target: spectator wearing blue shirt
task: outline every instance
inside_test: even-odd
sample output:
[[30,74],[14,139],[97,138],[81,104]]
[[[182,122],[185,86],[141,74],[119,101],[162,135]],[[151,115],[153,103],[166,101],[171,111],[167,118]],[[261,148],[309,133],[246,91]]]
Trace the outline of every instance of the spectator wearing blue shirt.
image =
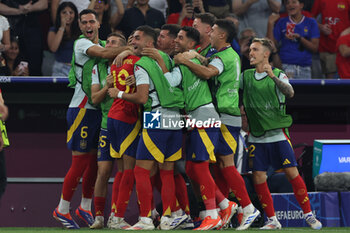
[[298,79],[311,79],[311,75],[312,53],[316,53],[318,51],[319,39],[320,35],[317,23],[315,19],[303,15],[302,10],[304,6],[304,0],[285,0],[284,2],[288,17],[280,18],[279,14],[273,14],[269,17],[267,37],[273,40],[279,47],[279,54],[282,64],[283,69],[289,78]]
[[69,2],[64,2],[59,5],[57,10],[57,14],[56,21],[54,27],[51,27],[49,31],[47,40],[50,51],[55,54],[55,61],[53,65],[52,76],[68,76],[69,71],[71,67],[70,63],[72,58],[73,49],[74,41],[79,37],[80,31],[78,24],[78,12],[76,7],[73,3]]

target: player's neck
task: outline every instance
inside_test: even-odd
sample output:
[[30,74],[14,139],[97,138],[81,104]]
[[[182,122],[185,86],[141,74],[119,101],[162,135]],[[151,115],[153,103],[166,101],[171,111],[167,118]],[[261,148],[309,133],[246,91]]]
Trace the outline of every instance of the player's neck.
[[230,43],[225,42],[227,41],[223,41],[219,43],[218,44],[215,49],[218,51],[220,51],[224,49],[225,49],[225,48],[230,46]]
[[265,72],[263,67],[264,67],[265,64],[269,64],[268,61],[263,61],[255,65],[256,71],[257,73],[261,73]]

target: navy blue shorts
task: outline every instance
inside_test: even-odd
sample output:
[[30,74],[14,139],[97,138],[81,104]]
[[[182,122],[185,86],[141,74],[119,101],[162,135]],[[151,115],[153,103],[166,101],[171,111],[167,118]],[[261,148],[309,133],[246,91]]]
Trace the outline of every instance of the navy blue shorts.
[[155,160],[161,163],[165,161],[176,161],[182,158],[182,130],[174,130],[152,129],[143,129],[140,140],[138,146],[136,160]]
[[141,124],[139,120],[134,124],[131,124],[111,118],[108,118],[107,122],[108,136],[110,141],[110,145],[111,157],[116,158],[121,158],[125,154],[132,157],[136,158],[136,153],[140,135]]
[[215,151],[215,147],[216,149],[218,144],[219,138],[219,133],[220,129],[216,128],[200,129],[195,128],[188,133],[186,139],[186,159],[190,161],[203,161],[216,162]]
[[249,160],[250,165],[253,171],[267,171],[268,167],[271,166],[276,170],[283,168],[292,167],[296,167],[297,164],[294,152],[291,144],[289,140],[280,141],[271,143],[250,143],[249,148]]
[[97,110],[94,110],[82,108],[68,108],[67,115],[67,122],[68,126],[67,137],[67,146],[71,151],[88,152],[93,149],[97,149],[98,145],[98,141],[101,124],[101,112]]
[[108,137],[108,133],[106,129],[101,129],[100,133],[98,150],[97,157],[97,161],[114,161],[114,157],[113,159],[110,155],[110,142]]
[[237,146],[237,142],[239,139],[240,130],[241,128],[240,127],[236,127],[223,124],[221,124],[221,128],[220,128],[218,145],[215,152],[218,154],[223,155],[228,155],[235,154]]

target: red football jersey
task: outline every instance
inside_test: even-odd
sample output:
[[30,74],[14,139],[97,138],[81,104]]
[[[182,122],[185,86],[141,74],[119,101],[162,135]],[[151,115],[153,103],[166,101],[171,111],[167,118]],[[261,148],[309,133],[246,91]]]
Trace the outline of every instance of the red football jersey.
[[[141,58],[131,55],[124,59],[123,64],[120,68],[115,65],[111,65],[111,74],[113,74],[114,80],[114,86],[120,90],[126,93],[131,93],[135,92],[135,87],[130,87],[125,84],[125,79],[129,76],[134,74],[134,64]],[[136,122],[138,118],[138,114],[139,108],[138,104],[131,103],[122,99],[116,98],[113,103],[108,114],[108,117],[114,119],[122,121],[126,123],[132,124]]]
[[336,43],[339,36],[341,32],[345,29],[350,26],[349,12],[350,10],[350,0],[315,0],[311,13],[315,17],[320,14],[322,15],[322,24],[329,24],[331,28],[332,32],[330,35],[326,36],[321,31],[320,38],[319,51],[322,52],[336,53]]

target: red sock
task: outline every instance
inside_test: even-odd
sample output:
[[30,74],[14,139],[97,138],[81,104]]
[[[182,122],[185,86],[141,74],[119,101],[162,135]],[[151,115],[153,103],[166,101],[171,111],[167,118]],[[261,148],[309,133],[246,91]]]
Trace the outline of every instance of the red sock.
[[306,186],[303,180],[299,174],[297,177],[296,177],[292,180],[289,182],[291,183],[293,188],[294,194],[296,198],[304,213],[308,213],[311,212],[310,200],[309,199]]
[[80,179],[83,174],[89,163],[89,154],[84,154],[82,155],[76,155],[72,156],[72,163],[70,168],[65,177],[62,190],[62,199],[66,200],[67,201],[71,201],[73,195],[79,183]]
[[263,183],[254,185],[256,193],[258,194],[258,197],[263,208],[268,218],[275,216],[275,213],[273,205],[273,201],[266,181]]
[[123,174],[123,172],[122,171],[118,171],[115,176],[114,181],[112,187],[112,193],[111,208],[111,212],[116,212],[117,199],[118,199],[120,185]]
[[222,201],[226,198],[225,197],[221,191],[216,184],[215,189],[215,198],[217,205]]
[[211,210],[216,208],[215,195],[215,188],[216,186],[214,181],[210,173],[209,168],[209,162],[206,161],[202,162],[195,162],[187,161],[188,167],[191,170],[189,174],[190,178],[194,180],[200,185],[201,193],[203,201],[207,210]]
[[222,173],[230,187],[233,192],[243,208],[250,204],[251,204],[251,202],[248,193],[246,189],[245,183],[242,177],[234,166],[230,166],[222,169],[221,170]]
[[217,186],[223,195],[227,198],[229,194],[229,190],[230,188],[226,181],[226,180],[221,171],[218,165],[213,164],[211,167],[212,169],[212,171],[215,177],[215,182]]
[[104,216],[105,200],[107,199],[104,197],[96,197],[95,195],[94,199],[94,203],[95,213],[96,216]]
[[[178,200],[179,206],[188,216],[190,214],[189,203],[188,195],[187,191],[187,187],[184,179],[182,175],[180,174],[178,174],[174,176],[175,182],[175,189],[176,199]],[[177,210],[175,205],[174,211],[178,211]],[[176,200],[175,203],[177,202]]]
[[160,175],[160,172],[158,172],[152,176],[151,176],[150,180],[151,179],[152,188],[154,189],[155,187],[159,192],[160,193],[161,193],[162,187],[162,183]]
[[172,170],[164,170],[160,169],[160,174],[162,185],[161,194],[163,209],[163,216],[170,216],[171,214],[171,207],[173,204],[176,198],[175,197],[175,188],[174,175],[174,171]]
[[120,187],[124,187],[119,190],[119,191],[116,208],[116,216],[119,217],[124,217],[124,215],[126,211],[132,190],[135,182],[134,173],[133,169],[127,169],[129,170],[124,170],[122,178],[121,177]]
[[94,188],[97,175],[97,154],[90,154],[89,157],[89,162],[88,166],[83,175],[82,189],[82,193],[84,198],[92,198],[94,192]]
[[140,206],[140,217],[150,217],[151,215],[151,209],[152,205],[151,204],[153,195],[152,190],[152,188],[150,180],[150,171],[135,165],[134,172],[136,184],[136,187],[138,199]]

